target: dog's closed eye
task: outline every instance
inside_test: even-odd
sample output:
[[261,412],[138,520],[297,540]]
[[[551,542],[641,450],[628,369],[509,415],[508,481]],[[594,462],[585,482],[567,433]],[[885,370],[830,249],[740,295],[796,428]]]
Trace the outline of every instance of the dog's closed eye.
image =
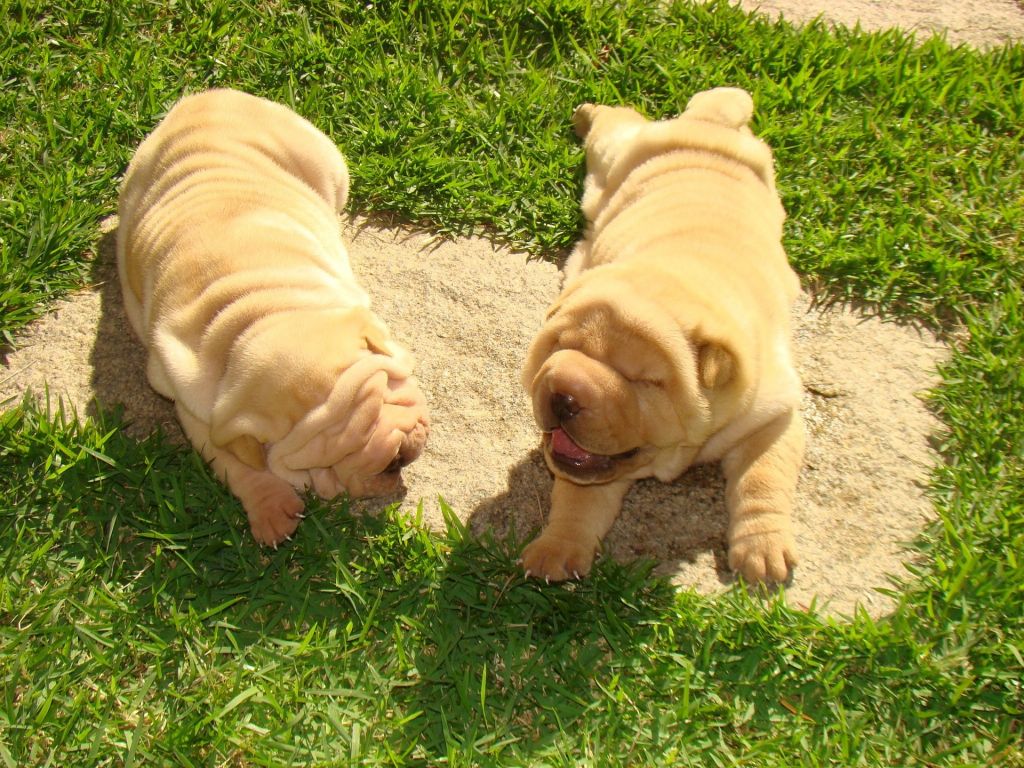
[[666,385],[666,383],[663,379],[647,377],[640,377],[629,379],[630,383],[647,386],[659,389],[663,389]]
[[649,370],[620,370],[620,373],[626,381],[633,385],[649,386],[660,389],[667,387],[667,381],[665,377],[657,372]]

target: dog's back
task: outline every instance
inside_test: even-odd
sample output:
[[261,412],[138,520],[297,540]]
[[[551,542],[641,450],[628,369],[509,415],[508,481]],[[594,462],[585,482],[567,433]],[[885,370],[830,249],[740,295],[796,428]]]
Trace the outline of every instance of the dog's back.
[[[218,88],[182,99],[140,146],[127,171],[120,193],[117,254],[126,297],[145,304],[151,298],[161,270],[174,271],[173,255],[188,238],[210,240],[233,226],[232,234],[244,240],[252,235],[250,213],[287,210],[289,217],[304,209],[294,203],[302,199],[318,217],[327,205],[331,217],[343,208],[347,198],[348,174],[346,163],[335,145],[308,122],[284,106],[241,92]],[[254,253],[241,253],[241,248],[206,249],[224,261],[209,268],[224,274],[241,266],[234,260],[254,257]],[[144,319],[138,305],[127,307],[133,326],[145,342]],[[189,275],[177,275],[176,280],[189,280]]]
[[[271,303],[280,308],[282,294],[298,291],[297,305],[333,302],[368,307],[368,299],[353,277],[340,237],[336,215],[348,197],[348,169],[340,152],[326,136],[287,107],[238,91],[218,89],[183,98],[141,145],[128,169],[120,192],[117,246],[118,266],[127,317],[136,333],[150,351],[149,377],[152,385],[165,396],[177,399],[190,384],[191,372],[212,379],[221,372],[207,368],[208,361],[225,359],[224,348]],[[283,248],[300,255],[307,266],[298,270]],[[331,298],[310,295],[318,289],[327,289]],[[203,344],[207,360],[194,359]],[[210,334],[215,316],[221,332]]]
[[662,267],[676,270],[684,283],[705,283],[711,271],[715,280],[727,280],[738,269],[755,271],[767,290],[791,303],[800,288],[780,243],[785,214],[775,188],[772,152],[746,127],[754,109],[749,94],[737,88],[718,88],[696,94],[683,114],[673,119],[651,122],[630,108],[583,105],[574,114],[575,129],[585,141],[587,152],[587,178],[581,206],[588,222],[587,232],[566,266],[566,279],[599,265],[636,257],[656,259]]

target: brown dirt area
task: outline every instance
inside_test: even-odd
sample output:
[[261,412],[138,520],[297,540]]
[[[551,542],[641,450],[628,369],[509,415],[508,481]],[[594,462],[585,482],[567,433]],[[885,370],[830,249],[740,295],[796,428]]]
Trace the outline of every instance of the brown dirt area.
[[[548,304],[558,292],[558,268],[473,238],[439,242],[424,232],[357,217],[345,227],[354,268],[395,337],[411,348],[418,358],[418,374],[431,406],[433,429],[424,455],[404,472],[407,491],[402,502],[411,512],[422,499],[425,523],[441,528],[439,494],[473,530],[505,534],[514,526],[520,537],[543,524],[551,481],[537,450],[539,437],[518,379],[521,361]],[[907,547],[934,513],[924,491],[930,467],[937,461],[929,442],[942,429],[920,396],[939,382],[935,367],[949,355],[946,346],[926,331],[869,317],[849,307],[819,308],[805,295],[793,312],[797,358],[805,386],[804,409],[809,428],[807,459],[798,490],[795,521],[801,561],[785,598],[798,607],[815,600],[827,613],[849,614],[858,603],[875,616],[890,610],[892,599],[878,592],[912,555]],[[128,329],[113,267],[113,237],[109,232],[102,238],[92,286],[54,305],[50,314],[21,333],[0,374],[0,404],[29,390],[63,397],[80,414],[95,414],[96,404],[124,404],[128,432],[140,437],[162,423],[171,435],[180,435],[170,406],[145,384],[143,351]],[[716,467],[697,467],[672,484],[643,481],[631,491],[620,518],[604,543],[606,554],[623,560],[649,556],[679,586],[713,594],[732,581],[724,568],[725,517],[722,479]],[[859,18],[864,28],[897,24],[924,32],[946,28],[950,41],[989,45],[1024,36],[1024,13],[1012,2],[864,2],[828,3],[828,17],[850,26]],[[818,14],[808,2],[743,3],[800,22]]]

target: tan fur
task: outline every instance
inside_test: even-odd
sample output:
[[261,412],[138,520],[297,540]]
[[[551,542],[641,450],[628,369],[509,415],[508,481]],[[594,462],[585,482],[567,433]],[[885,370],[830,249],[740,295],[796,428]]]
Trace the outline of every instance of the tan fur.
[[[544,530],[522,553],[523,568],[532,576],[558,580],[585,575],[632,482],[646,476],[670,482],[696,462],[721,461],[727,484],[729,564],[749,582],[786,580],[797,560],[790,521],[793,494],[803,455],[803,429],[798,407],[802,390],[790,353],[789,308],[800,288],[780,243],[784,212],[775,190],[772,152],[746,127],[754,109],[750,96],[740,89],[720,88],[695,94],[682,116],[653,123],[629,108],[585,104],[577,108],[572,121],[586,148],[587,168],[582,205],[588,228],[565,266],[565,285],[529,352],[522,375],[542,431],[544,455],[555,477],[550,515]],[[569,435],[578,455],[553,450],[558,435]]]
[[244,505],[256,540],[275,546],[294,531],[305,507],[297,492],[309,488],[327,499],[345,491],[354,496],[388,493],[401,484],[397,467],[417,458],[429,431],[426,404],[412,373],[413,360],[370,309],[370,300],[351,272],[337,217],[347,199],[349,175],[343,156],[325,135],[288,108],[238,91],[213,90],[182,99],[139,147],[126,173],[119,200],[118,266],[128,319],[149,352],[147,374],[152,387],[173,401],[187,436]]

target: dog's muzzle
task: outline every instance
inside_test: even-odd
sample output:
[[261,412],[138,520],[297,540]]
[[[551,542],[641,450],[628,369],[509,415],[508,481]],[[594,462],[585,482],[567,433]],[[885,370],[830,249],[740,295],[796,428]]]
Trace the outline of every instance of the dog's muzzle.
[[583,409],[575,397],[571,394],[556,392],[551,395],[548,405],[551,413],[558,424],[551,429],[545,431],[544,442],[552,462],[561,470],[570,475],[587,479],[608,474],[614,469],[616,462],[630,458],[638,453],[638,448],[611,455],[595,453],[581,446],[570,433],[572,423]]

